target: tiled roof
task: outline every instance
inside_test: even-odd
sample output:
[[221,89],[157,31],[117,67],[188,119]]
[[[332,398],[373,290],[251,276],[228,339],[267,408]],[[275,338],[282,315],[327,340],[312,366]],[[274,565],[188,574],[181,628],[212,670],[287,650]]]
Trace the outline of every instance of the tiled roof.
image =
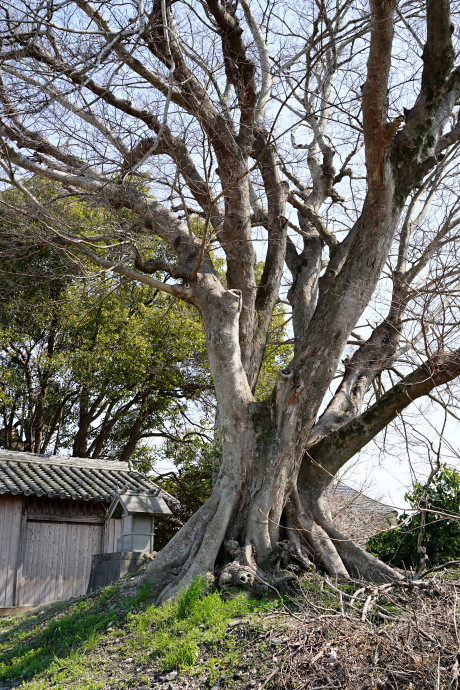
[[397,510],[393,507],[382,503],[373,499],[358,491],[340,482],[336,485],[332,487],[331,496],[337,495],[336,496],[346,503],[346,506],[353,510],[358,511],[385,513],[393,513],[397,514]]
[[0,450],[0,494],[47,496],[53,498],[99,501],[111,501],[117,492],[133,491],[161,497],[169,505],[177,505],[178,501],[141,474],[130,469],[128,463],[116,462],[107,462],[71,457],[37,455],[37,454]]
[[119,494],[117,493],[108,509],[108,516],[118,518],[127,515],[140,514],[147,515],[171,515],[171,512],[161,496],[155,496],[151,494],[140,494],[137,492],[129,492]]

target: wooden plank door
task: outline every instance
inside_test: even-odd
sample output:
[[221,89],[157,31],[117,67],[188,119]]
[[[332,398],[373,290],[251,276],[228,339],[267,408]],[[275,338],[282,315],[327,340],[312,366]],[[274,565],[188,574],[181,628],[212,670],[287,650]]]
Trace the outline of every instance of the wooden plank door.
[[12,607],[14,604],[14,592],[21,526],[22,508],[23,501],[22,496],[7,496],[0,496],[0,607]]
[[32,606],[82,595],[86,592],[91,566],[92,555],[101,551],[102,525],[94,524],[36,521],[28,521],[26,527],[23,568],[20,586],[19,605],[24,606],[28,605]]

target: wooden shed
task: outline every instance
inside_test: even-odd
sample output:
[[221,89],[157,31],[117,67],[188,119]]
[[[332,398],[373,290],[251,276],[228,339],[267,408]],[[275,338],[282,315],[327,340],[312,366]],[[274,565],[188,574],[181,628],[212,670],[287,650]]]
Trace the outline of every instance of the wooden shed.
[[7,613],[14,607],[29,607],[81,595],[86,592],[93,554],[116,552],[120,541],[122,521],[118,516],[109,516],[108,509],[115,496],[132,493],[149,501],[156,497],[165,508],[165,512],[170,513],[168,506],[172,506],[178,502],[145,477],[131,469],[127,463],[94,461],[80,458],[49,456],[0,450],[0,613]]

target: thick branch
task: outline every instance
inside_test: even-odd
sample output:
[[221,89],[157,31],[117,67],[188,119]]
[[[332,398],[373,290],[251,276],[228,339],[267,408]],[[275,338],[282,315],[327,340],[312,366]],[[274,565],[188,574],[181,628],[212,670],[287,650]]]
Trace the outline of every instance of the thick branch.
[[121,138],[115,135],[107,123],[103,122],[97,115],[92,112],[90,108],[83,109],[70,101],[63,93],[53,86],[49,86],[42,82],[33,78],[26,74],[8,65],[4,64],[2,67],[3,72],[7,73],[36,88],[41,92],[46,93],[68,111],[77,116],[101,132],[108,141],[125,156],[129,152]]
[[101,13],[89,2],[85,0],[75,0],[77,5],[93,20],[100,30],[106,33],[108,39],[112,39],[110,42],[110,51],[114,51],[130,68],[161,93],[166,96],[170,94],[173,102],[183,107],[188,106],[181,93],[175,89],[171,90],[167,82],[161,78],[151,70],[147,68],[145,64],[132,55],[133,51],[129,51],[122,45],[121,40],[113,40],[118,35],[112,29]]
[[265,349],[271,317],[278,298],[285,258],[287,234],[287,220],[285,216],[285,206],[289,188],[288,183],[281,181],[279,177],[274,146],[267,146],[267,136],[265,132],[257,137],[258,149],[263,152],[259,166],[263,179],[268,202],[267,226],[268,236],[268,244],[264,267],[257,291],[255,303],[256,315],[255,330],[252,351],[252,357],[249,375],[250,385],[254,388],[256,384]]
[[17,165],[21,168],[45,178],[86,190],[110,201],[118,208],[125,207],[131,209],[141,217],[153,231],[165,240],[178,255],[181,259],[181,263],[186,265],[190,260],[190,240],[187,228],[174,215],[158,202],[132,187],[114,183],[100,175],[98,178],[86,176],[82,174],[73,174],[47,168],[35,163],[21,154],[5,141],[1,143],[0,156],[6,161]]
[[273,81],[270,70],[270,58],[267,46],[261,29],[253,16],[249,3],[245,0],[239,0],[244,10],[246,20],[250,29],[257,47],[260,61],[261,79],[261,86],[258,98],[255,119],[256,124],[260,126],[263,124],[266,108],[270,98]]
[[362,407],[364,396],[375,376],[392,362],[401,336],[402,321],[405,305],[405,300],[398,300],[399,295],[395,295],[392,307],[387,318],[374,329],[370,338],[361,345],[346,364],[344,376],[327,408],[313,428],[308,443],[315,443],[320,439],[328,435],[352,418],[356,418]]
[[442,353],[432,357],[388,391],[375,403],[358,417],[347,423],[308,449],[308,455],[326,468],[328,472],[335,473],[352,457],[358,452],[415,400],[429,393],[436,387],[449,382],[460,376],[460,349],[450,353]]
[[366,164],[368,175],[368,188],[371,194],[375,191],[377,195],[384,178],[383,168],[388,141],[387,132],[388,92],[388,84],[394,29],[394,13],[396,4],[395,0],[371,0],[372,21],[371,36],[367,69],[367,78],[363,88],[362,106],[363,110],[363,125],[366,156]]
[[338,241],[334,234],[328,230],[317,213],[316,214],[310,206],[302,202],[291,192],[288,199],[290,204],[297,210],[301,217],[302,217],[309,221],[316,230],[324,242],[330,247],[337,245]]
[[222,48],[227,78],[234,88],[237,95],[241,114],[240,119],[239,142],[241,146],[246,147],[251,146],[253,129],[255,122],[257,95],[255,76],[255,67],[253,61],[247,57],[246,48],[242,37],[243,31],[235,14],[230,12],[231,5],[222,3],[218,0],[206,0],[207,5],[217,24],[217,29],[222,41]]
[[[407,191],[414,182],[414,171],[410,171],[410,164],[419,157],[420,152],[427,148],[426,157],[442,132],[442,127],[451,113],[455,100],[452,93],[458,89],[456,69],[451,75],[454,58],[454,51],[451,38],[453,29],[450,16],[450,0],[427,0],[427,38],[423,53],[423,68],[420,91],[414,105],[406,114],[406,124],[395,138],[392,156],[393,161],[401,176],[401,186]],[[422,167],[417,176],[426,174],[427,170]],[[432,158],[431,167],[436,163],[436,157]],[[443,108],[443,98],[447,107]]]

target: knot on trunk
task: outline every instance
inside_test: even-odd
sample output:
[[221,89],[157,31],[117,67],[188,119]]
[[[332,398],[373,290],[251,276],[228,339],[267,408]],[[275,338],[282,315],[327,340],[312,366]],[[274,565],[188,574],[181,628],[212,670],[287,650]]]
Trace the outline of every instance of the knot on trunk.
[[239,543],[235,540],[228,540],[225,544],[225,550],[228,556],[232,559],[238,558],[237,557],[240,552],[240,547]]
[[225,543],[225,549],[227,556],[233,560],[224,566],[220,573],[218,580],[218,584],[219,588],[226,590],[232,587],[243,587],[248,589],[260,591],[261,587],[266,591],[266,585],[260,577],[258,577],[257,566],[252,551],[252,547],[249,545],[241,547],[237,541],[230,540]]
[[242,565],[235,561],[225,566],[220,575],[218,583],[220,589],[225,590],[231,587],[236,587],[253,588],[255,577],[255,572],[250,567]]

